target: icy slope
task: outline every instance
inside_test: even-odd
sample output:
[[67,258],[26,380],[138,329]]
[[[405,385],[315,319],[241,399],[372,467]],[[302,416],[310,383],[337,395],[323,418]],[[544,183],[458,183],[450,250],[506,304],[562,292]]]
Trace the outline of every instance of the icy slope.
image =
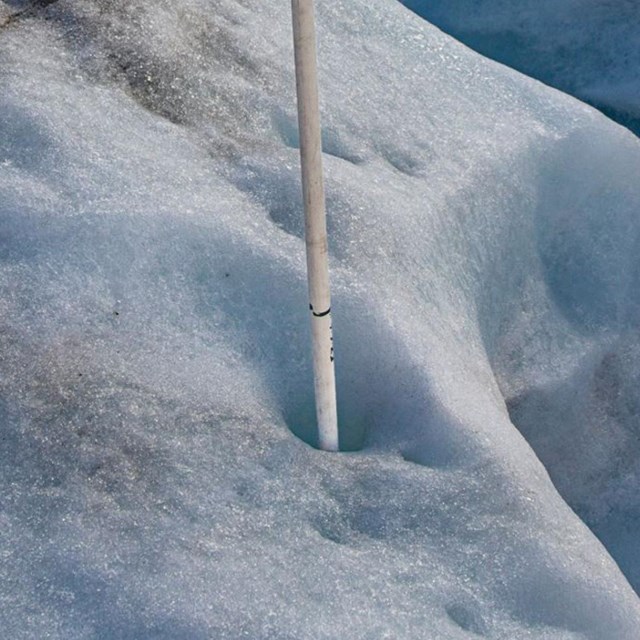
[[2,430],[0,477],[0,626],[9,638],[341,638],[553,638],[634,639],[640,626],[639,599],[601,544],[559,496],[540,461],[510,420],[509,412],[548,466],[558,487],[615,551],[629,577],[637,576],[638,466],[638,231],[640,147],[634,137],[585,106],[479,57],[389,0],[319,3],[337,357],[345,441],[362,452],[321,455],[290,433],[309,438],[310,386],[288,2],[60,2],[0,30],[0,423]]
[[640,135],[640,4],[635,0],[455,0],[401,0],[405,5],[477,51],[590,103]]

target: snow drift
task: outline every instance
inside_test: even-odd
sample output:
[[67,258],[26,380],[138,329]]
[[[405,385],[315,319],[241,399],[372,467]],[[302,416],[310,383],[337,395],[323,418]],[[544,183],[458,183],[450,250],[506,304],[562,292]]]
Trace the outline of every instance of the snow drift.
[[[640,604],[627,579],[638,585],[639,462],[638,379],[640,145],[635,137],[591,108],[474,54],[391,0],[319,2],[322,89],[337,362],[345,454],[329,455],[313,450],[312,403],[288,3],[61,0],[10,22],[0,33],[0,423],[2,431],[0,478],[0,624],[10,638],[473,638],[634,638],[640,625]],[[573,507],[613,552],[624,574]]]

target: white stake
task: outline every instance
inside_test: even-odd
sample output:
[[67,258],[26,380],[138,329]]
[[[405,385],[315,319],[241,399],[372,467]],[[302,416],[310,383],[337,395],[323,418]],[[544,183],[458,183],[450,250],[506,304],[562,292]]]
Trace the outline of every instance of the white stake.
[[322,170],[322,156],[317,74],[316,47],[313,0],[292,0],[293,25],[302,183],[305,217],[305,233],[313,350],[315,396],[320,448],[329,451],[338,451],[338,433],[329,278],[325,204]]

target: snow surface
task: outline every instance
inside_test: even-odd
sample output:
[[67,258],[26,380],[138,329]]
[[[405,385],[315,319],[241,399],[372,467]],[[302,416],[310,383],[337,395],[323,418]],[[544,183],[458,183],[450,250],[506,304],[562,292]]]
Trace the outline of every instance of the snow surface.
[[[640,626],[640,579],[639,267],[640,143],[632,134],[575,100],[479,56],[391,0],[318,1],[321,72],[339,395],[345,454],[325,455],[304,443],[314,439],[289,8],[287,1],[62,0],[9,22],[0,32],[0,627],[7,638],[423,639],[502,638],[635,640]],[[621,569],[575,511],[607,545]]]
[[476,0],[401,0],[405,5],[477,51],[590,103],[640,135],[640,4],[637,0]]

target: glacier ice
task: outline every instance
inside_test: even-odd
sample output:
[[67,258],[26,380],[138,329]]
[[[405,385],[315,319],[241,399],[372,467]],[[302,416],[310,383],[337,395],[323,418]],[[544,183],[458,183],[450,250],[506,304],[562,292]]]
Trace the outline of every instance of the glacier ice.
[[590,103],[640,135],[640,39],[637,26],[640,22],[640,5],[634,0],[531,0],[513,2],[498,0],[465,0],[454,2],[443,0],[400,0],[408,7],[477,51]]
[[308,446],[312,405],[288,2],[62,0],[0,31],[0,520],[0,626],[10,638],[363,638],[633,639],[640,625],[638,586],[638,375],[640,148],[637,138],[589,107],[472,53],[392,0],[318,2],[326,171],[341,416],[348,453],[328,456]]

